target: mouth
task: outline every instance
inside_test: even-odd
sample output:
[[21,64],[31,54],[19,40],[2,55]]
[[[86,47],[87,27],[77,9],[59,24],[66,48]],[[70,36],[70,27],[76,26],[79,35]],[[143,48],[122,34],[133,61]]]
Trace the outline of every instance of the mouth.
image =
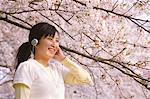
[[51,47],[47,49],[50,50],[48,51],[55,52],[55,49]]

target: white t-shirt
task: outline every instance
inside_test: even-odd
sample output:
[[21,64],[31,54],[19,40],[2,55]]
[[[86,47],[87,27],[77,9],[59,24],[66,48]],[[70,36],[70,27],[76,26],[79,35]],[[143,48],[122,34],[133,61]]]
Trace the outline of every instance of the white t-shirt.
[[64,69],[62,65],[55,62],[54,61],[50,62],[49,67],[47,68],[43,66],[40,63],[33,59],[30,59],[20,64],[16,72],[14,79],[14,84],[18,83],[22,83],[28,86],[31,90],[30,97],[29,99],[64,99],[64,94],[65,90],[63,77],[62,74],[63,69]]

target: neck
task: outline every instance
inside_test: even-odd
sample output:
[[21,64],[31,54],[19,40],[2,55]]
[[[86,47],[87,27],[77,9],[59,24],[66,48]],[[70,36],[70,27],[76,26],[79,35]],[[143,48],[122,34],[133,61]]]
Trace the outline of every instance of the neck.
[[40,63],[45,67],[48,67],[48,63],[49,59],[45,59],[41,57],[39,57],[35,55],[34,58],[34,59]]

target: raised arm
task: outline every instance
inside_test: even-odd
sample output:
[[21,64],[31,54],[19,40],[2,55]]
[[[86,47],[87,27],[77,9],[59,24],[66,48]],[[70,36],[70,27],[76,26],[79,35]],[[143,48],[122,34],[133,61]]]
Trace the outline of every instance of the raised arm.
[[66,57],[61,63],[70,70],[69,71],[65,76],[64,79],[65,80],[65,84],[92,84],[92,80],[89,73],[84,69],[79,66],[68,58]]

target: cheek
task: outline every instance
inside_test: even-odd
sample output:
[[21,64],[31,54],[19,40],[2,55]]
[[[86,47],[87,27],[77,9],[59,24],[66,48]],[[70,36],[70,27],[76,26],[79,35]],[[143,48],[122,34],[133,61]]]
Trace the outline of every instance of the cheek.
[[39,46],[39,49],[42,50],[47,50],[48,48],[48,44],[43,44]]
[[45,48],[48,48],[50,46],[50,42],[46,41],[41,45]]

